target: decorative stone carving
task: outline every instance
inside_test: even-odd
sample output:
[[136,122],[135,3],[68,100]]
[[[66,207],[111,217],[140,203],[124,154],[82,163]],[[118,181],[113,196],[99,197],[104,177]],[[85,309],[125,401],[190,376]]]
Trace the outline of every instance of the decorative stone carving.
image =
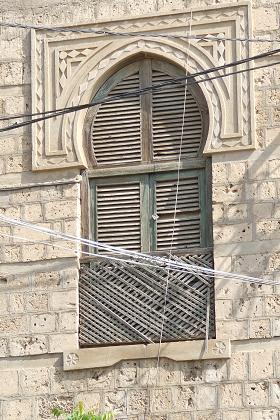
[[69,367],[77,365],[77,364],[79,361],[79,356],[75,353],[69,353],[66,355],[65,362]]
[[[98,89],[110,75],[116,71],[128,58],[144,52],[165,58],[193,73],[246,57],[250,55],[250,47],[248,43],[217,40],[206,41],[159,37],[126,36],[122,37],[77,33],[60,33],[36,30],[32,35],[33,69],[33,111],[38,112],[89,103]],[[254,111],[252,77],[251,72],[200,83],[200,86],[205,96],[209,109],[210,123],[208,137],[204,152],[208,154],[225,151],[249,149],[254,147]],[[68,167],[86,167],[86,154],[83,143],[83,129],[86,109],[33,125],[33,170],[41,170]],[[250,22],[249,5],[238,4],[230,7],[218,7],[192,11],[192,33],[196,35],[210,35],[230,37],[250,37]],[[104,24],[82,25],[86,28],[105,29],[112,31],[151,33],[157,31],[168,34],[186,34],[190,24],[190,11],[177,13],[117,21]],[[225,71],[221,70],[210,75],[223,75]]]
[[[64,370],[73,370],[89,368],[102,368],[111,366],[123,360],[152,359],[157,359],[159,346],[157,342],[152,344],[140,344],[117,346],[106,346],[101,349],[97,347],[75,350],[74,354],[79,359],[75,359],[75,363],[69,362],[69,357],[72,353],[65,352],[63,355],[63,366]],[[206,351],[205,341],[201,340],[185,341],[162,343],[160,352],[161,356],[176,361],[201,360],[226,359],[231,357],[231,344],[229,339],[223,340],[209,339]]]

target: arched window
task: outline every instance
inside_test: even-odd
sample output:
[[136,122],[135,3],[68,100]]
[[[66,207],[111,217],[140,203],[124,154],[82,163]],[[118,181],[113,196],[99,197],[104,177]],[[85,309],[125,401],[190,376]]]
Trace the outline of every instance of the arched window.
[[[121,94],[127,95],[111,102],[106,102],[91,109],[88,113],[85,130],[92,169],[90,173],[90,236],[95,240],[134,251],[167,253],[170,249],[172,236],[172,253],[183,259],[212,266],[212,233],[210,188],[211,184],[210,160],[203,156],[203,148],[208,129],[208,115],[206,102],[199,87],[193,83],[189,85],[185,96],[185,84],[181,83],[166,86],[160,90],[148,91],[142,96],[129,96],[130,92],[185,75],[182,69],[167,62],[152,58],[145,58],[128,64],[108,79],[95,95],[94,100]],[[178,321],[178,333],[174,333],[174,326],[166,324],[167,331],[164,340],[205,337],[207,304],[206,298],[211,282],[206,284],[190,277],[184,282],[182,278],[179,283],[187,294],[193,289],[194,299],[189,299],[190,309],[188,317],[182,324]],[[138,327],[133,324],[131,331],[127,332],[127,318],[121,326],[122,315],[113,304],[107,311],[108,319],[104,322],[115,326],[106,338],[99,337],[97,332],[93,332],[86,312],[82,307],[80,322],[81,329],[80,340],[82,345],[123,342],[139,342],[150,336],[151,341],[157,341],[155,330],[135,333]],[[114,299],[104,285],[110,276],[110,269],[104,268],[103,275],[94,263],[90,268],[85,267],[81,279],[81,299],[85,299],[91,288],[89,277],[103,278],[102,291],[99,296],[102,302],[96,303],[95,314],[106,311],[106,300]],[[138,269],[137,274],[125,272],[126,278],[122,298],[128,300],[127,291],[131,283],[131,296],[142,303],[146,292],[152,299],[151,290],[143,291],[143,281]],[[115,265],[109,281],[116,282],[116,293],[121,290],[122,275]],[[179,311],[186,312],[185,302],[173,303]],[[210,334],[214,334],[214,312],[211,308]],[[177,192],[178,171],[181,137],[182,141],[178,190]],[[158,312],[162,303],[155,302]],[[176,292],[170,293],[176,301]],[[135,289],[141,294],[135,297]],[[95,284],[93,293],[98,293]],[[175,204],[177,209],[174,220]]]

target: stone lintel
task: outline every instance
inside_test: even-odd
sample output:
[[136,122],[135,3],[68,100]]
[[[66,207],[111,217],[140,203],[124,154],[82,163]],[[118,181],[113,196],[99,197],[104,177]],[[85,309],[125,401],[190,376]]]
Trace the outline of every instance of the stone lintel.
[[[106,367],[111,366],[123,360],[146,359],[158,357],[159,343],[130,345],[99,347],[68,351],[63,353],[63,364],[64,370],[72,370],[101,367]],[[231,352],[230,339],[222,340],[210,339],[207,344],[204,340],[194,341],[187,341],[162,343],[160,352],[160,356],[177,361],[199,360],[212,359],[223,359],[231,357]]]

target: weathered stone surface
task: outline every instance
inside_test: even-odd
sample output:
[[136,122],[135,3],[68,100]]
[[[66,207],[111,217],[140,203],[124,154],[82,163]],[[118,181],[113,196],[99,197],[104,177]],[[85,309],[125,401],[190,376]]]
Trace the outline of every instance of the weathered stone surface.
[[181,411],[193,410],[195,406],[196,399],[195,394],[195,388],[192,386],[181,386],[179,387],[174,387],[172,390],[173,397],[174,407],[176,407],[176,410],[183,410]]
[[0,396],[3,397],[12,397],[17,394],[18,394],[19,390],[19,385],[18,372],[15,370],[1,370],[1,379],[3,386],[0,387]]
[[214,409],[217,407],[217,387],[213,385],[214,386],[199,385],[197,388],[197,398],[196,402],[198,407],[205,410]]
[[105,393],[105,409],[109,411],[114,411],[114,413],[119,414],[124,414],[126,411],[126,395],[125,391],[114,391],[110,392]]
[[56,315],[47,313],[45,314],[32,315],[31,318],[31,332],[39,333],[40,332],[44,333],[49,332],[53,332],[56,328]]
[[204,378],[206,382],[220,382],[226,380],[228,375],[227,372],[227,364],[225,360],[214,360],[212,361],[205,361],[203,364]]
[[25,295],[26,305],[26,310],[29,312],[44,312],[48,310],[48,294],[44,292],[35,292],[35,291]]
[[[273,333],[271,333],[271,320],[269,319],[259,319],[255,320],[251,320],[250,325],[250,338],[268,338],[272,336],[272,334],[274,335],[278,335],[278,328],[276,323],[275,325],[275,320],[273,320]],[[279,331],[279,336],[280,334],[280,330]],[[279,327],[280,328],[280,324]]]
[[273,351],[266,350],[268,351],[252,352],[250,355],[250,379],[254,380],[261,379],[265,379],[272,378],[273,376]]
[[131,390],[128,390],[127,395],[127,410],[128,414],[132,414],[136,413],[137,414],[146,413],[148,409],[148,393],[146,389],[135,389]]
[[40,417],[40,419],[48,419],[53,418],[51,411],[54,408],[59,408],[67,412],[70,412],[73,408],[74,404],[73,403],[73,398],[69,396],[60,396],[58,397],[44,398],[40,398],[38,402],[38,413]]
[[220,388],[220,401],[221,407],[226,408],[237,408],[242,407],[243,403],[242,402],[242,387],[241,383],[233,383],[229,384],[222,384]]
[[125,387],[133,385],[136,385],[137,381],[137,373],[138,363],[133,361],[126,361],[128,362],[123,362],[119,365],[119,369],[117,373],[117,376],[116,383],[118,387]]
[[195,362],[189,361],[191,362],[186,362],[181,365],[181,379],[182,383],[197,383],[203,382],[203,369],[202,362],[198,361],[193,361]]
[[13,400],[7,401],[2,402],[3,406],[3,418],[10,420],[20,419],[23,420],[30,420],[33,410],[33,401],[29,399],[17,399]]
[[54,291],[51,295],[51,299],[50,303],[53,310],[63,310],[72,309],[72,310],[76,308],[78,304],[78,301],[77,290],[73,289],[72,290]]
[[228,361],[229,373],[229,378],[230,380],[241,381],[248,379],[248,373],[249,375],[248,369],[249,365],[248,360],[248,353],[242,352],[236,352],[238,353],[233,353],[231,358],[229,362]]
[[46,368],[39,368],[35,369],[27,369],[20,371],[20,382],[22,393],[25,395],[39,395],[46,394],[50,393],[50,381],[49,370]]
[[268,402],[269,388],[268,382],[262,381],[264,382],[258,382],[245,384],[245,394],[244,399],[245,405],[250,407],[259,406],[267,406]]
[[223,420],[249,420],[250,418],[250,412],[246,410],[240,409],[238,410],[228,411],[224,411],[222,412]]
[[40,335],[31,335],[29,336],[22,336],[14,337],[10,339],[10,352],[12,356],[22,356],[39,354],[43,354],[48,352],[48,341],[46,336]]
[[[280,305],[278,299],[279,286],[244,284],[216,279],[216,303],[217,337],[234,339],[232,357],[228,359],[176,362],[162,358],[158,370],[156,360],[125,361],[107,369],[88,369],[66,372],[62,370],[61,350],[77,346],[78,289],[78,263],[68,257],[76,254],[40,244],[22,245],[21,241],[14,241],[1,235],[11,231],[1,224],[0,235],[1,239],[0,254],[1,270],[13,273],[6,281],[0,281],[0,356],[1,394],[0,415],[3,419],[36,420],[51,419],[50,408],[55,405],[68,409],[80,400],[84,401],[87,408],[113,409],[120,420],[225,420],[277,420],[280,403],[280,358],[273,342],[266,339],[280,336]],[[213,157],[213,213],[215,240],[215,268],[260,277],[277,281],[280,269],[279,234],[280,204],[279,88],[280,82],[280,70],[276,67],[255,71],[257,132],[258,150],[220,153]],[[219,31],[231,16],[224,14],[219,4],[227,1],[190,0],[96,1],[49,0],[42,2],[35,0],[9,2],[3,0],[0,7],[4,20],[52,24],[77,24],[86,19],[91,22],[101,18],[106,19],[164,11],[172,17],[175,9],[203,7],[202,19],[206,14],[206,6],[212,5],[214,11],[219,17]],[[0,214],[37,223],[46,223],[49,227],[72,234],[80,234],[80,184],[49,186],[18,190],[0,191]],[[1,28],[0,97],[0,115],[30,111],[30,36],[26,30],[14,28]],[[80,173],[80,169],[67,171],[59,169],[54,176],[51,172],[31,173],[31,157],[32,151],[30,130],[18,129],[2,136],[0,143],[0,163],[1,185],[9,186],[74,177]],[[275,2],[252,1],[253,25],[257,36],[276,37],[279,26],[279,10]],[[224,45],[208,42],[208,53],[214,52],[222,63]],[[14,229],[12,233],[29,237],[29,241],[49,239],[33,232]],[[253,43],[254,52],[269,50],[271,43]],[[188,20],[175,23],[185,28]],[[252,346],[249,338],[253,338],[257,349]],[[248,54],[245,45],[240,54]],[[54,129],[51,142],[57,137]],[[71,243],[57,242],[64,247]],[[91,38],[83,35],[84,43]]]
[[161,389],[155,388],[151,390],[150,398],[151,398],[150,404],[151,404],[150,408],[152,413],[160,413],[166,411],[170,411],[172,406],[173,406],[172,401],[172,392],[171,388],[163,388]]

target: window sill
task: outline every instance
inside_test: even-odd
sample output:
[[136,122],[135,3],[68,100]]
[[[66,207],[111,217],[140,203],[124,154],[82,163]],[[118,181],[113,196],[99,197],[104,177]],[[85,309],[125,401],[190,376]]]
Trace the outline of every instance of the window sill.
[[[156,358],[158,354],[158,343],[145,345],[144,344],[116,346],[99,347],[68,351],[63,353],[63,366],[64,370],[71,370],[106,367],[111,366],[123,360],[145,359]],[[208,348],[206,349],[204,340],[194,341],[189,341],[162,343],[160,356],[176,361],[200,360],[213,359],[223,359],[231,357],[231,349],[230,340],[222,340],[212,339],[208,341]]]

